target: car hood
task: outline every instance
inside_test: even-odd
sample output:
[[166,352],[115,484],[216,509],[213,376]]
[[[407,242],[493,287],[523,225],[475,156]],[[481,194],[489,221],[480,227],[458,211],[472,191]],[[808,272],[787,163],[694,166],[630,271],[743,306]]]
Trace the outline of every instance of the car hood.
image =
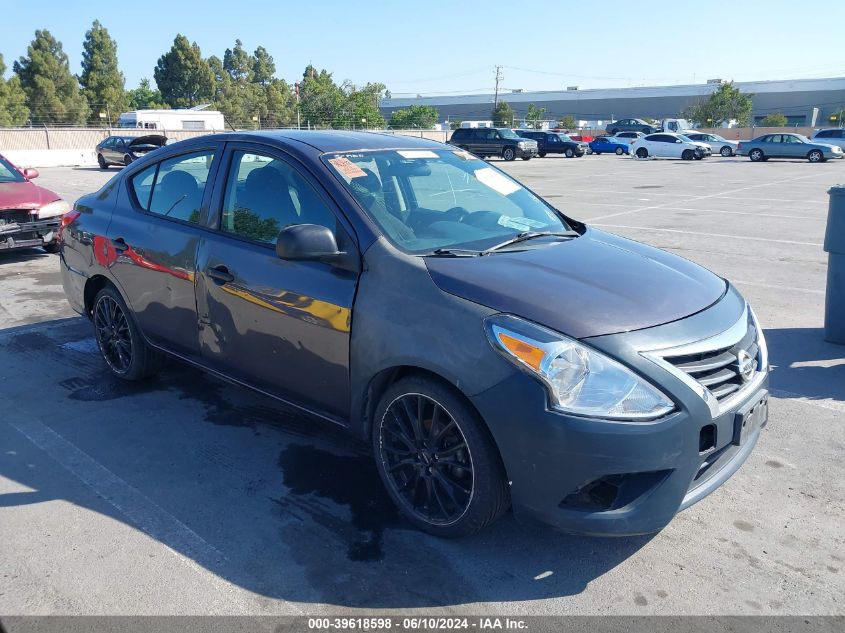
[[30,209],[39,208],[44,205],[59,199],[58,195],[47,189],[38,186],[29,181],[22,182],[0,183],[0,209]]
[[158,147],[163,147],[167,141],[167,137],[162,135],[144,135],[146,136],[141,136],[134,139],[129,143],[129,147],[133,147],[141,145],[154,145]]
[[726,293],[727,283],[709,271],[676,255],[588,227],[583,235],[573,240],[517,252],[500,252],[481,257],[426,257],[426,264],[434,283],[444,291],[502,312],[518,315],[577,339],[648,328],[677,320],[698,312],[717,302]]

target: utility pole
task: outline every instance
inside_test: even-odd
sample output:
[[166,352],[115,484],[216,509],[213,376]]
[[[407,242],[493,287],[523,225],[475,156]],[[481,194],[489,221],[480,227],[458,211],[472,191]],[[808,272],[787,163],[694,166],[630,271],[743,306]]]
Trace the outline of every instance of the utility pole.
[[503,79],[501,70],[503,66],[499,65],[496,65],[495,83],[494,108],[496,108],[498,103],[498,99],[499,83]]

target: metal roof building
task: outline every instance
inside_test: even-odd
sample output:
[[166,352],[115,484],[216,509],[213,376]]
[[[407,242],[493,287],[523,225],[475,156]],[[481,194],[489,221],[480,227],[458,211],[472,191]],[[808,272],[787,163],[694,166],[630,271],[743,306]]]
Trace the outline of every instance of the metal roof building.
[[[520,117],[525,116],[529,103],[546,109],[546,117],[556,119],[570,114],[577,120],[613,120],[621,118],[651,117],[655,119],[680,116],[685,108],[705,98],[719,86],[718,81],[687,85],[599,89],[583,89],[575,88],[559,91],[539,91],[499,92],[499,99],[507,102]],[[845,109],[845,77],[833,78],[779,80],[735,83],[742,91],[753,95],[753,118],[758,121],[770,113],[781,112],[787,115],[790,125],[827,125],[830,115]],[[415,105],[430,105],[437,108],[440,120],[453,120],[490,119],[495,95],[491,94],[428,96],[383,99],[380,105],[387,118],[394,110]],[[819,109],[814,121],[814,108]]]

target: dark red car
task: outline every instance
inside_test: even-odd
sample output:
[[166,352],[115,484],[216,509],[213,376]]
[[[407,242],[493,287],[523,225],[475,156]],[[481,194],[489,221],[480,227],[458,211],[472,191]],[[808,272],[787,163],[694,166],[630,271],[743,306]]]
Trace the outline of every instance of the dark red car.
[[41,246],[49,252],[55,252],[58,247],[57,237],[62,215],[71,209],[70,205],[55,193],[47,189],[35,185],[30,181],[40,175],[34,168],[20,169],[0,154],[0,251]]

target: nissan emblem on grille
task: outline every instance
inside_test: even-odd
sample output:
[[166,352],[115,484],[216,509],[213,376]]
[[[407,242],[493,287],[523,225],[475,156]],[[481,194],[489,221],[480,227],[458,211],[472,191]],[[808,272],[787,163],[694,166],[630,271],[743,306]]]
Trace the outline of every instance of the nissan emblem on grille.
[[737,354],[737,365],[739,374],[744,382],[749,382],[752,378],[756,369],[756,360],[745,350],[740,350]]

